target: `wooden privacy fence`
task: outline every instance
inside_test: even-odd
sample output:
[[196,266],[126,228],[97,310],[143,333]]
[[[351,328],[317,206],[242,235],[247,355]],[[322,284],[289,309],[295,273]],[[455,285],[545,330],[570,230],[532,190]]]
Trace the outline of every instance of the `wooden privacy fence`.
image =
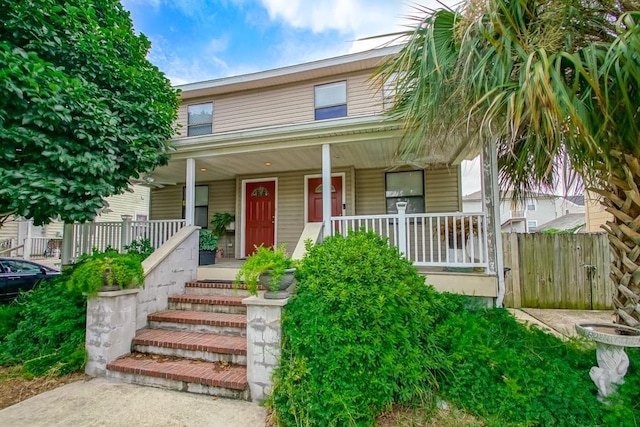
[[503,241],[504,265],[512,269],[505,277],[505,307],[583,309],[604,310],[612,308],[612,298],[614,291],[614,286],[609,276],[610,251],[606,234],[572,234],[504,233]]

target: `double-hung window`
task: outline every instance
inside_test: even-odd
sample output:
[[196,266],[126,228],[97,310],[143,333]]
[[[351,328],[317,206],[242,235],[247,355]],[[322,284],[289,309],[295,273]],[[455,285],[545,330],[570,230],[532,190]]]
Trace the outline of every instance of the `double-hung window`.
[[187,132],[187,136],[195,136],[209,134],[213,133],[213,103],[211,102],[189,105],[188,107]]
[[385,187],[386,207],[387,213],[397,213],[396,202],[407,202],[406,213],[425,213],[424,174],[422,170],[417,171],[395,172],[386,172]]
[[314,86],[314,95],[315,120],[319,120],[343,117],[347,117],[347,104],[346,81],[338,82]]
[[[209,190],[208,185],[197,185],[195,188],[195,200],[194,225],[207,229],[209,225],[208,215],[209,199]],[[182,215],[182,219],[186,218],[186,188],[183,186]]]

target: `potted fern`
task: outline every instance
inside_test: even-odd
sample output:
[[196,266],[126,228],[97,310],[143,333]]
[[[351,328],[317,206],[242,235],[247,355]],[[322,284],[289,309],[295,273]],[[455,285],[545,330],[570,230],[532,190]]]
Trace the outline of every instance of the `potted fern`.
[[219,238],[223,236],[227,230],[233,229],[232,225],[234,224],[235,220],[235,215],[230,213],[224,212],[215,212],[210,223],[213,234]]
[[142,266],[142,255],[134,253],[121,254],[114,250],[109,250],[102,253],[95,253],[80,260],[73,270],[68,282],[68,288],[85,294],[91,298],[99,292],[112,291],[144,286],[144,272]]
[[218,237],[213,234],[211,230],[205,229],[201,229],[199,235],[199,265],[208,265],[215,264],[215,255],[217,250],[218,244]]
[[267,299],[281,299],[285,298],[290,294],[286,290],[295,282],[296,263],[287,255],[284,244],[275,248],[268,248],[261,245],[255,251],[243,264],[237,274],[234,282],[236,286],[241,283],[245,284],[249,293],[256,296],[258,295],[258,284],[262,285],[268,291],[263,296]]

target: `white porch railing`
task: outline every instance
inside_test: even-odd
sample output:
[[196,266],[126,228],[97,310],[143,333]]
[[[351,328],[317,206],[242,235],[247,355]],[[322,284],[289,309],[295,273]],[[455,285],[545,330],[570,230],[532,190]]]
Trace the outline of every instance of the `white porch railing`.
[[346,235],[351,231],[363,228],[389,239],[389,244],[394,246],[417,266],[450,267],[488,267],[487,226],[486,215],[482,213],[463,213],[405,214],[405,209],[400,206],[397,214],[331,217],[331,232]]
[[79,224],[73,224],[73,230],[71,255],[73,260],[83,254],[91,253],[94,248],[102,252],[109,247],[121,251],[134,240],[148,239],[155,250],[186,225],[185,220],[168,220],[134,221],[125,219],[121,222],[102,222]]

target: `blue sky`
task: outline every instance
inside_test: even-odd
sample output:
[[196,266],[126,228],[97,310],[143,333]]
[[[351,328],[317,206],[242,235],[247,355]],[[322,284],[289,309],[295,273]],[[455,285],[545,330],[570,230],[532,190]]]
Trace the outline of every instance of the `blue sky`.
[[[144,33],[152,42],[149,60],[159,67],[175,85],[219,78],[276,68],[365,50],[379,46],[383,40],[358,40],[367,37],[401,31],[412,22],[405,18],[415,10],[411,5],[417,3],[425,6],[438,7],[437,0],[420,0],[412,3],[400,0],[122,0],[123,7],[130,12],[136,31]],[[478,162],[463,162],[463,193],[467,194],[480,188]],[[457,4],[455,0],[444,0],[444,4]]]
[[[375,47],[382,41],[356,41],[364,37],[398,31],[409,22],[404,17],[413,11],[411,3],[400,0],[122,0],[123,6],[131,13],[136,31],[144,33],[153,42],[149,59],[163,71],[175,85],[253,72],[340,55]],[[434,0],[421,0],[421,5],[438,5]]]

